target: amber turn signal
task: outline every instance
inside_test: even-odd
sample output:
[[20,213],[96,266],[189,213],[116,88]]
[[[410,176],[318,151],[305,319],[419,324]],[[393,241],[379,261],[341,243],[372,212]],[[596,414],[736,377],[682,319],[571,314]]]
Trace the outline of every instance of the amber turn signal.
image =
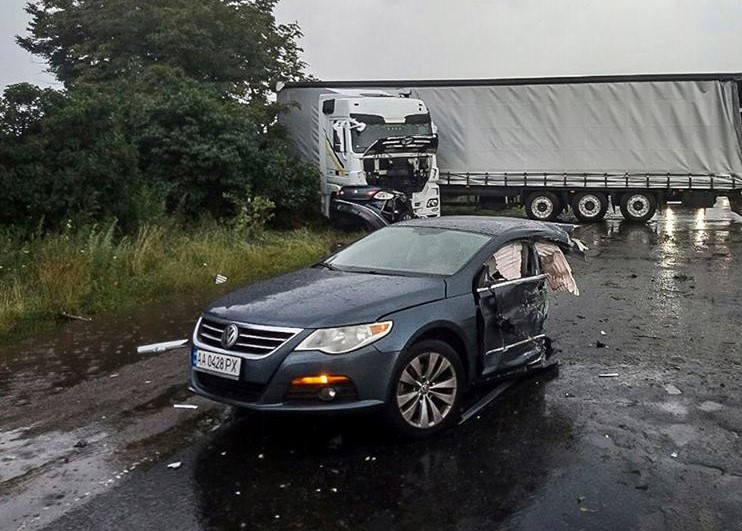
[[306,376],[293,379],[291,383],[293,385],[325,385],[351,382],[349,378],[345,376],[321,374],[323,375],[310,376]]

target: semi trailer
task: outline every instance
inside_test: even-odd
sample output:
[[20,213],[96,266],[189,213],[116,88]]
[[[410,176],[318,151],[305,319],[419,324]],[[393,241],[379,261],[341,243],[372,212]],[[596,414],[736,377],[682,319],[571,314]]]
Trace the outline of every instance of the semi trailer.
[[429,110],[423,101],[403,95],[368,88],[360,90],[346,90],[323,86],[293,84],[279,89],[277,98],[282,108],[278,119],[288,130],[293,140],[292,146],[296,155],[318,166],[320,174],[321,207],[323,215],[341,224],[361,222],[371,229],[377,229],[394,222],[417,217],[436,217],[440,215],[440,197],[436,159],[438,140]]
[[308,90],[381,90],[422,102],[436,126],[439,145],[436,158],[437,171],[431,173],[443,195],[479,196],[479,201],[521,203],[531,219],[552,220],[570,208],[579,220],[587,222],[601,220],[609,208],[619,208],[624,217],[635,222],[648,220],[669,200],[699,206],[711,206],[719,196],[728,196],[733,209],[742,215],[742,127],[740,117],[740,74],[725,73],[470,80],[301,82],[289,85],[293,95]]

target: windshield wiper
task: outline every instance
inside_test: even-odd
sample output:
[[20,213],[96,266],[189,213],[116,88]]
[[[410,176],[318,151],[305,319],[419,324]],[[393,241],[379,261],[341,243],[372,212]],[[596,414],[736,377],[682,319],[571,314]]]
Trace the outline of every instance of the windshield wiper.
[[316,264],[317,265],[325,268],[332,271],[341,271],[340,269],[333,265],[329,263],[323,261]]

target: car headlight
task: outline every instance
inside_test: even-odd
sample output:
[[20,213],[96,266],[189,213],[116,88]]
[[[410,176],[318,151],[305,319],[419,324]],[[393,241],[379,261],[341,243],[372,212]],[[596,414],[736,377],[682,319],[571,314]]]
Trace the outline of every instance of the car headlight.
[[316,330],[303,340],[295,350],[318,350],[330,354],[341,354],[349,352],[370,344],[384,337],[392,330],[393,321],[382,322],[335,328],[320,329]]

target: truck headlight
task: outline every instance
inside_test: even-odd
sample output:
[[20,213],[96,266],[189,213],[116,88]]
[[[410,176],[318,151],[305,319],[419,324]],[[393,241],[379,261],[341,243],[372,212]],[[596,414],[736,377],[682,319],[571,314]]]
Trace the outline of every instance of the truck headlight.
[[436,198],[432,198],[428,200],[426,206],[429,208],[438,206],[439,202],[440,201]]
[[335,328],[319,329],[313,332],[296,347],[296,351],[317,350],[330,354],[341,354],[349,352],[370,344],[384,337],[392,330],[393,321],[375,323]]

